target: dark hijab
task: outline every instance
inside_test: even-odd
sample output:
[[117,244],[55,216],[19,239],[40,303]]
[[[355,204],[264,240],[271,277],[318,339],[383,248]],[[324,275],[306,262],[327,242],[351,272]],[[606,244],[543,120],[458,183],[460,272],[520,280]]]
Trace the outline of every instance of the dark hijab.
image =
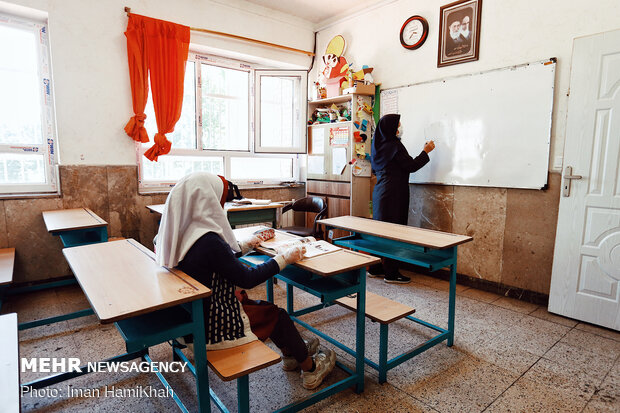
[[384,116],[380,119],[374,134],[372,143],[371,160],[372,169],[376,171],[380,171],[386,168],[388,164],[393,158],[401,145],[399,140],[396,135],[400,118],[400,114],[389,114]]

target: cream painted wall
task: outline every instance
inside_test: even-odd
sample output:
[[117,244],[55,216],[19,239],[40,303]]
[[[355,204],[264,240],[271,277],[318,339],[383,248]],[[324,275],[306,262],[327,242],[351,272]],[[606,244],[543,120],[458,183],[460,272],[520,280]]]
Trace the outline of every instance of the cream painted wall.
[[[374,68],[373,76],[384,88],[388,88],[540,60],[552,57],[558,57],[553,119],[550,170],[560,170],[554,167],[554,161],[563,154],[566,115],[573,39],[579,37],[620,28],[620,2],[616,0],[483,0],[480,54],[479,61],[441,68],[436,67],[440,5],[449,4],[450,0],[398,0],[387,4],[368,13],[357,15],[350,19],[343,20],[319,31],[317,39],[317,54],[322,55],[330,38],[341,33],[347,42],[346,58],[358,68],[365,63]],[[429,37],[420,49],[412,51],[404,49],[399,43],[399,30],[405,19],[413,15],[420,15],[426,18],[430,25]],[[322,64],[318,64],[308,77],[310,82],[316,79],[317,69],[322,69]]]
[[[60,163],[66,165],[136,165],[136,157],[133,142],[124,132],[123,127],[132,114],[131,97],[127,66],[126,43],[124,32],[127,22],[124,6],[132,7],[132,12],[191,26],[230,33],[305,50],[312,50],[314,41],[313,30],[310,23],[297,18],[234,0],[226,3],[200,0],[8,0],[11,3],[48,12]],[[310,66],[310,58],[304,55],[278,51],[274,49],[192,32],[191,42],[213,49],[233,52],[238,56],[259,57],[264,65],[266,61],[304,69]]]

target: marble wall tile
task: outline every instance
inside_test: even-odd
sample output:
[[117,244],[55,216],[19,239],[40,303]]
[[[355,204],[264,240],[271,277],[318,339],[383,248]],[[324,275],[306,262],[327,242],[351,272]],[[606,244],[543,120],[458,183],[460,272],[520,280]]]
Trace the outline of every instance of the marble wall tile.
[[63,209],[63,200],[59,198],[42,198],[38,199],[4,200],[6,215],[8,244],[16,249],[16,256],[14,274],[14,282],[18,283],[65,276],[71,273],[62,253],[62,243],[59,238],[50,234],[45,227],[41,211]]
[[548,294],[550,285],[561,184],[561,177],[559,173],[550,173],[549,178],[549,188],[545,190],[531,190],[511,189],[507,190],[505,232],[503,245],[502,268],[502,284]]
[[454,186],[444,185],[421,185],[409,184],[410,195],[408,225],[423,228],[449,232],[452,232],[454,193]]
[[136,199],[136,207],[139,220],[139,232],[138,236],[139,241],[149,249],[154,250],[153,241],[154,236],[157,234],[159,225],[160,215],[155,213],[151,213],[146,207],[148,205],[164,204],[168,194],[154,194],[152,195],[138,195]]
[[4,201],[0,199],[0,248],[5,248],[10,247],[8,240],[8,231],[6,217]]
[[110,236],[120,236],[128,238],[137,238],[140,228],[140,221],[137,201],[138,197],[137,166],[107,166],[107,188],[109,204],[109,230]]
[[495,282],[501,281],[503,247],[504,243],[504,234],[506,215],[506,204],[507,190],[503,188],[469,187],[454,186],[454,199],[452,232],[460,234],[473,236],[474,241],[458,246],[458,264],[457,271],[463,274]]
[[61,194],[63,202],[61,208],[67,209],[85,207],[89,208],[102,218],[109,222],[109,205],[106,166],[87,166],[67,165],[59,167],[61,186]]

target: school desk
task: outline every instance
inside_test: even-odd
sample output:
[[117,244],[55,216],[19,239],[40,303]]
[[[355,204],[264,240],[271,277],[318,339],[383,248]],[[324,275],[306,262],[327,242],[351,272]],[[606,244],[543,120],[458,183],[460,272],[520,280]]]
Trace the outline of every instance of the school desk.
[[[356,349],[351,351],[356,360],[354,372],[340,362],[336,362],[349,376],[308,396],[277,411],[297,411],[307,407],[331,395],[353,386],[358,393],[363,391],[364,387],[365,312],[366,278],[366,266],[378,263],[379,258],[344,249],[303,260],[288,266],[275,277],[287,283],[287,310],[292,320],[326,340],[340,347],[341,343],[298,318],[303,315],[323,309],[337,299],[353,294],[357,296],[356,331]],[[296,287],[321,299],[321,304],[298,310],[294,309],[293,287]],[[252,266],[260,265],[274,255],[273,251],[259,247],[256,254],[252,254],[239,258],[245,263]],[[238,240],[249,236],[259,227],[250,227],[233,230]],[[299,238],[295,235],[276,230],[276,241]],[[267,280],[267,299],[273,303],[273,279]]]
[[[386,382],[387,371],[430,348],[446,340],[448,346],[452,346],[454,338],[457,251],[458,245],[472,241],[473,237],[383,222],[370,219],[351,216],[344,216],[320,220],[317,223],[324,225],[327,232],[335,228],[350,232],[352,235],[335,239],[334,244],[342,247],[404,262],[427,268],[432,272],[446,267],[450,268],[449,302],[448,315],[448,328],[444,329],[409,315],[404,318],[410,320],[439,332],[439,334],[413,349],[390,360],[381,360],[380,365],[366,359],[367,364],[379,371],[379,382]],[[382,324],[380,332],[380,347],[387,349],[388,324]]]
[[15,248],[4,248],[0,250],[0,309],[1,309],[3,301],[6,288],[12,283],[13,279],[13,273],[15,254]]
[[19,363],[17,317],[16,313],[0,315],[0,409],[4,412],[18,413],[20,410]]
[[91,210],[87,208],[78,208],[74,209],[66,209],[42,212],[43,217],[47,230],[54,235],[59,236],[65,247],[69,247],[107,241],[107,222],[98,216]]
[[[149,363],[153,362],[148,353],[149,347],[189,334],[193,334],[195,343],[196,379],[198,399],[201,413],[210,411],[203,308],[203,298],[210,296],[211,290],[179,270],[162,267],[156,264],[154,253],[131,238],[63,249],[63,253],[80,285],[101,323],[114,323],[126,342],[127,352],[103,361],[118,362],[140,358]],[[68,372],[37,380],[23,385],[37,389],[89,373],[86,365],[81,367],[82,372]],[[167,390],[172,389],[160,372],[155,373]],[[176,403],[182,410],[187,411],[176,393],[172,391]]]
[[[275,202],[265,205],[235,205],[231,202],[227,202],[224,207],[229,222],[232,228],[234,228],[238,225],[259,224],[257,223],[271,222],[274,229],[277,224],[277,210],[285,205],[280,202]],[[148,205],[147,207],[151,212],[161,214],[163,213],[164,204]]]
[[[76,208],[47,211],[42,211],[43,219],[47,229],[52,235],[59,237],[65,247],[69,247],[104,242],[108,241],[107,228],[108,223],[88,208]],[[89,308],[70,313],[19,324],[19,330],[23,330],[72,319],[93,315],[93,310]],[[72,278],[40,284],[9,289],[8,293],[12,295],[74,284],[76,280]]]

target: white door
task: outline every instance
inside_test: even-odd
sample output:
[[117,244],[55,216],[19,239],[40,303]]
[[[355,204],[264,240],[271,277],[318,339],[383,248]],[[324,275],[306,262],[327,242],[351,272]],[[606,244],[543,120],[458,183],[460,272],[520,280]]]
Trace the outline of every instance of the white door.
[[[620,30],[574,40],[564,156],[564,166],[554,258],[549,305],[549,311],[569,317],[614,329],[620,331],[620,95]],[[567,175],[582,178],[570,179]],[[565,196],[568,188],[571,194]]]

